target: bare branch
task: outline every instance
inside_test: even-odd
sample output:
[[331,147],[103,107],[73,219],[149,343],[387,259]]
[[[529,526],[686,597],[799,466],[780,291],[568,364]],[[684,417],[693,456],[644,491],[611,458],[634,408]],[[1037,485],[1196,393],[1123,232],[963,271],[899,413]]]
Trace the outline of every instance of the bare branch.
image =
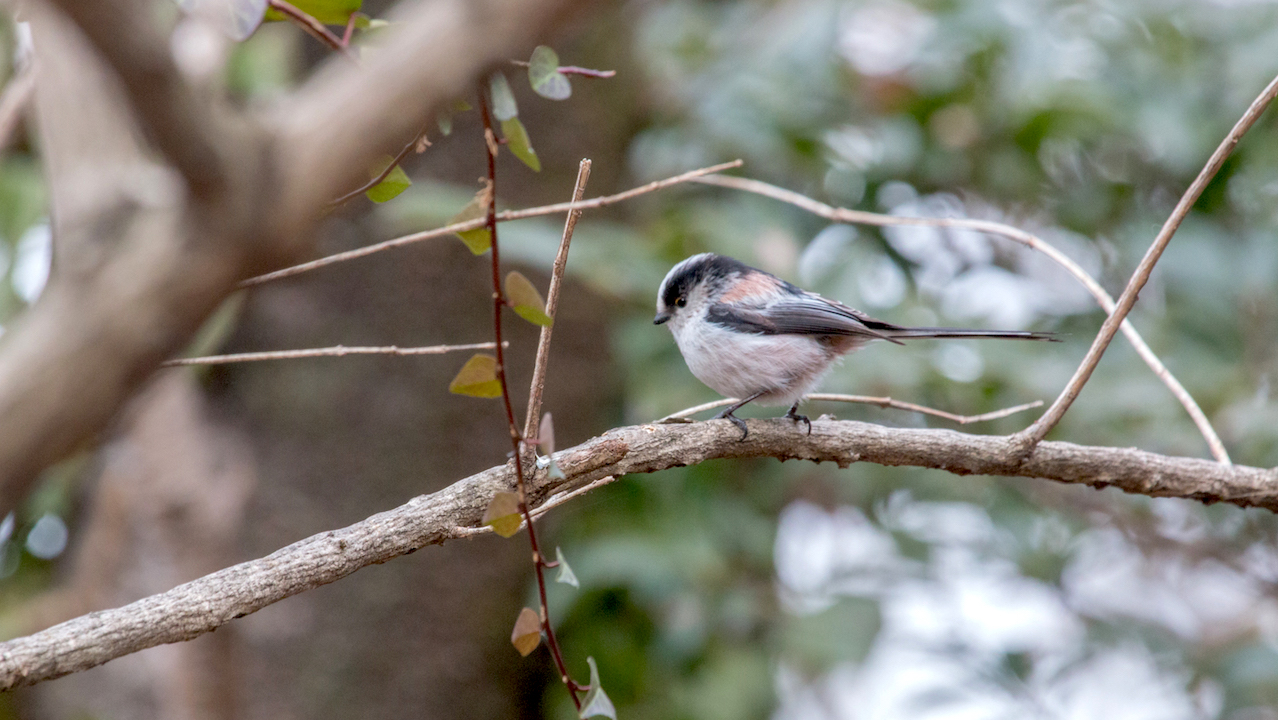
[[[1024,461],[1008,450],[1008,438],[930,429],[892,429],[860,422],[815,420],[810,435],[798,432],[788,420],[752,420],[747,441],[731,423],[715,420],[687,425],[642,425],[619,428],[553,456],[565,479],[553,480],[542,470],[529,479],[531,501],[574,490],[607,477],[650,472],[722,458],[775,458],[834,462],[845,467],[856,462],[944,469],[952,473],[1041,478],[1102,488],[1113,486],[1132,493],[1278,509],[1278,471],[1242,466],[1227,467],[1208,460],[1170,457],[1134,449],[1081,446],[1063,442],[1044,442]],[[0,688],[8,689],[77,672],[155,645],[188,640],[282,599],[337,580],[371,564],[381,563],[430,545],[472,535],[494,493],[515,486],[514,470],[509,462],[342,529],[320,533],[261,558],[240,564],[119,608],[91,613],[32,635],[0,643]]]
[[[1107,313],[1112,313],[1115,307],[1114,300],[1095,279],[1074,261],[1049,243],[1028,232],[1003,223],[961,218],[930,218],[893,216],[834,207],[788,190],[755,180],[728,176],[709,176],[695,180],[700,183],[726,187],[758,194],[792,204],[819,216],[838,222],[879,226],[906,225],[970,229],[1005,238],[1042,252],[1068,272],[1088,290]],[[1222,464],[1230,464],[1228,453],[1206,416],[1188,392],[1156,355],[1129,321],[1124,320],[1121,329],[1138,354],[1183,406],[1206,441],[1213,456]]]
[[1275,77],[1251,104],[1214,152],[1193,182],[1180,199],[1136,269],[1102,327],[1084,359],[1066,387],[1050,408],[1031,426],[1014,437],[1022,453],[1029,453],[1061,419],[1090,377],[1119,326],[1135,304],[1139,292],[1147,282],[1154,267],[1174,234],[1208,185],[1241,139],[1278,94],[1278,77]]
[[[552,326],[543,326],[541,330],[531,385],[524,433],[524,437],[535,437],[538,432],[552,330]],[[560,290],[572,236],[582,210],[574,208],[568,212],[560,244],[553,266],[546,302],[546,314],[553,320],[556,315]],[[591,160],[583,159],[579,165],[579,170],[572,197],[574,202],[580,201],[591,172]]]
[[[815,393],[804,396],[804,401],[826,401],[876,405],[882,408],[894,408],[939,417],[963,425],[989,421],[1009,416],[1016,413],[1042,406],[1044,403],[1040,400],[977,415],[960,415],[912,403],[895,400],[889,397],[880,397],[838,394]],[[727,406],[740,402],[738,398],[727,398],[684,409],[658,420],[658,424],[682,421],[700,412]]]
[[[241,283],[240,287],[249,287],[303,273],[333,264],[357,259],[386,250],[482,227],[487,223],[485,218],[478,219],[403,236],[364,247],[336,254],[247,279]],[[570,202],[519,210],[498,212],[496,220],[501,222],[567,212],[574,209],[579,211],[607,206],[720,171],[742,166],[741,159],[730,162],[695,170],[638,187],[615,195],[598,197],[578,203]]]
[[396,346],[381,346],[377,347],[357,346],[351,347],[339,345],[331,347],[276,351],[254,352],[174,359],[162,363],[163,367],[206,365],[322,357],[342,357],[348,355],[389,355],[404,356],[444,354],[451,352],[473,350],[490,350],[495,348],[495,343],[490,342],[481,343],[400,348]]

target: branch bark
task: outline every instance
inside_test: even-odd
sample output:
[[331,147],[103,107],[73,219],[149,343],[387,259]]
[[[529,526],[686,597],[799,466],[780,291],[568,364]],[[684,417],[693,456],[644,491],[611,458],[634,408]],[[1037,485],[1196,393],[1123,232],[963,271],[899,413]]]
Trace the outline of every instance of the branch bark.
[[[943,469],[958,475],[977,474],[1039,478],[1160,497],[1177,497],[1278,510],[1278,471],[1161,455],[1135,449],[1082,446],[1064,442],[1044,442],[1023,462],[1005,436],[980,436],[935,429],[893,429],[859,422],[814,420],[810,436],[798,432],[785,420],[750,420],[749,439],[739,442],[739,431],[728,422],[715,420],[689,425],[639,425],[619,428],[553,456],[566,477],[553,481],[543,469],[529,479],[529,501],[535,504],[616,475],[654,472],[716,459],[769,457],[834,462],[844,468],[858,462]],[[128,605],[85,615],[29,636],[0,643],[0,689],[10,689],[77,672],[156,645],[189,640],[285,598],[337,580],[371,564],[382,563],[426,546],[481,533],[481,517],[494,492],[513,489],[516,475],[508,462],[345,528],[317,534],[262,558],[237,565]]]
[[[166,33],[152,0],[30,0],[25,9],[36,35],[37,110],[53,201],[54,269],[40,302],[10,327],[0,342],[0,513],[14,507],[43,469],[91,440],[166,359],[178,353],[210,313],[243,279],[299,261],[311,247],[310,231],[328,200],[362,181],[371,159],[401,144],[420,128],[432,108],[446,103],[498,57],[521,54],[575,0],[453,0],[416,4],[363,70],[339,59],[272,114],[246,115],[191,87],[173,62]],[[156,163],[152,143],[169,165]]]

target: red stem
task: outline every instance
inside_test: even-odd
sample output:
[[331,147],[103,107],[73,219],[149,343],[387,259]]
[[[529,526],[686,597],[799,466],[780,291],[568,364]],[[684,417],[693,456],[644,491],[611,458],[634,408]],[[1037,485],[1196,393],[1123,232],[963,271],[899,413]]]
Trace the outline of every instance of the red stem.
[[491,239],[491,260],[494,316],[494,333],[496,345],[497,368],[496,373],[502,389],[502,397],[512,443],[520,510],[525,522],[532,551],[539,596],[541,626],[547,637],[547,644],[562,680],[569,690],[571,699],[579,712],[582,706],[576,693],[581,687],[570,677],[550,621],[544,572],[547,562],[540,550],[526,498],[526,487],[522,463],[523,442],[515,419],[505,372],[504,352],[502,345],[502,313],[506,302],[501,285],[495,204],[496,192],[496,147],[490,112],[482,84],[478,91],[480,109],[485,135],[485,148],[489,186],[492,195],[487,209],[487,224]]
[[269,6],[284,15],[308,33],[334,50],[340,52],[353,61],[357,60],[345,43],[314,17],[298,8],[285,0],[269,0]]

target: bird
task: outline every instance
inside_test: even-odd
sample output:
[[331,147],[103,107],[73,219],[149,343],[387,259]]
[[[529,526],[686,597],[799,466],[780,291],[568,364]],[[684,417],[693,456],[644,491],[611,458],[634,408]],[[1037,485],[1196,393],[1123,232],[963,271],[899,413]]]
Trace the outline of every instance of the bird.
[[741,442],[749,436],[748,427],[734,412],[748,403],[790,407],[783,417],[805,425],[811,434],[811,421],[797,411],[803,396],[821,380],[839,358],[873,341],[882,340],[903,346],[903,340],[922,338],[995,338],[1057,342],[1055,333],[936,327],[908,327],[877,320],[860,311],[801,288],[733,258],[712,253],[700,253],[678,263],[667,273],[658,290],[654,325],[667,324],[691,373],[722,396],[740,399],[714,417],[731,421],[742,433]]

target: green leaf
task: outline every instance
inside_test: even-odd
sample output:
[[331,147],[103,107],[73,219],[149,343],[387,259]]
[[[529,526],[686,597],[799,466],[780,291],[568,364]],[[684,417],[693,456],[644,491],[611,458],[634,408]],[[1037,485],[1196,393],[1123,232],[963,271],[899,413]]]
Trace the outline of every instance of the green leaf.
[[520,612],[512,632],[511,641],[521,656],[528,656],[541,642],[541,625],[538,613],[530,608],[525,607]]
[[556,53],[550,48],[546,46],[539,46],[534,49],[529,62],[528,71],[530,84],[533,90],[541,96],[554,100],[564,100],[571,96],[572,89],[568,77],[559,72],[559,60]]
[[483,354],[476,354],[470,358],[454,378],[449,387],[451,393],[483,398],[491,398],[502,397],[502,386],[496,375],[497,362],[494,356]]
[[611,718],[611,720],[617,720],[616,710],[601,685],[596,663],[593,657],[588,657],[587,661],[590,669],[590,689],[584,699],[580,713],[581,719],[600,716]]
[[[303,12],[313,17],[321,23],[327,25],[345,25],[352,14],[361,8],[362,0],[292,0],[292,5]],[[267,21],[279,21],[287,19],[284,15],[272,9],[268,9],[265,16]]]
[[490,77],[490,93],[492,101],[492,110],[494,117],[503,122],[515,118],[518,113],[516,102],[508,82],[503,73],[497,72]]
[[500,536],[506,538],[511,537],[518,532],[522,519],[519,509],[518,497],[515,493],[507,491],[498,491],[486,509],[482,518],[482,523],[493,528],[494,532]]
[[[366,191],[365,195],[375,203],[384,203],[396,197],[409,187],[412,183],[411,179],[407,176],[402,167],[397,164],[386,176],[381,182]],[[377,177],[394,160],[389,156],[383,156],[371,172],[371,177]]]
[[467,101],[458,99],[454,101],[452,105],[452,110],[455,112],[463,112],[471,110],[472,106]]
[[553,320],[545,313],[545,303],[536,288],[527,278],[517,271],[512,271],[507,276],[505,286],[505,294],[508,302],[519,316],[535,324],[543,326],[552,326]]
[[[486,217],[492,197],[491,189],[486,187],[477,192],[474,197],[459,213],[449,220],[448,225],[457,224]],[[456,233],[474,255],[480,255],[491,248],[491,235],[487,227],[481,227],[476,229]]]
[[501,121],[501,130],[511,152],[533,170],[539,172],[541,168],[540,162],[534,150],[531,146],[529,137],[525,128],[519,118],[513,118]]
[[555,579],[556,582],[570,585],[575,588],[579,588],[579,581],[565,559],[561,549],[556,547],[556,560],[559,571]]
[[354,28],[362,30],[375,30],[389,26],[389,22],[382,19],[375,19],[363,13],[355,13],[355,21]]

